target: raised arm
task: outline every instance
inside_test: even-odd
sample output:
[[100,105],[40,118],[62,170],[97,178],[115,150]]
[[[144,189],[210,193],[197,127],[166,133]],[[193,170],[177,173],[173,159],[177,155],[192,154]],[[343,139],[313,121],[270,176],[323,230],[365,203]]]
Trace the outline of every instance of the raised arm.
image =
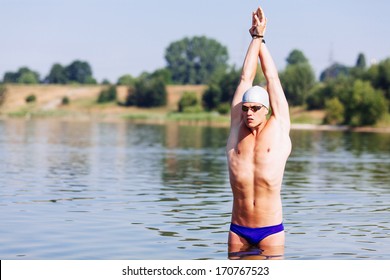
[[259,52],[260,52],[261,41],[258,33],[259,31],[263,33],[265,32],[265,22],[263,25],[263,29],[259,29],[260,21],[257,15],[257,11],[254,11],[252,17],[252,26],[249,31],[253,38],[248,48],[244,61],[242,69],[240,81],[238,86],[233,97],[231,111],[231,124],[233,125],[238,123],[241,119],[241,109],[240,105],[245,91],[252,87],[254,79],[255,78],[257,69]]
[[272,116],[277,120],[290,127],[290,121],[289,108],[279,77],[278,72],[271,55],[266,45],[262,44],[259,54],[262,69],[267,82],[267,90],[269,94],[270,104],[272,111]]
[[[290,119],[288,103],[285,96],[281,83],[279,78],[278,71],[271,55],[267,47],[263,41],[260,48],[259,55],[262,70],[267,82],[267,90],[269,94],[270,104],[272,111],[272,117],[279,121],[288,128],[290,128]],[[259,18],[265,18],[263,10],[259,6],[257,13]]]

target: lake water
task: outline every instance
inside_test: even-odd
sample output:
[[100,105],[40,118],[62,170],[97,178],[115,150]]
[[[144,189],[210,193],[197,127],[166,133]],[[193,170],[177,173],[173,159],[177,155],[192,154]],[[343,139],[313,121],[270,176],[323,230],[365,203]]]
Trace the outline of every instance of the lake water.
[[[223,259],[227,259],[227,238],[232,200],[228,177],[224,147],[229,129],[195,126],[187,126],[170,123],[166,125],[145,125],[123,122],[102,122],[12,119],[0,121],[0,259]],[[390,259],[390,134],[292,130],[293,151],[287,164],[282,191],[286,236],[285,259]]]

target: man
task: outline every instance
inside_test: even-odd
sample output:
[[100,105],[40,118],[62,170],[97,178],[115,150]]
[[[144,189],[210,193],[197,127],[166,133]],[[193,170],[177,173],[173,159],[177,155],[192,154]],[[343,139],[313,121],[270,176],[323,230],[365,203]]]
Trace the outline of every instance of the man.
[[[252,14],[252,27],[249,31],[252,37],[244,62],[240,81],[233,98],[231,112],[231,129],[226,148],[230,181],[233,194],[233,203],[232,216],[229,237],[229,253],[245,250],[254,246],[258,248],[284,246],[285,236],[282,221],[282,205],[280,193],[284,170],[288,156],[291,152],[289,108],[278,75],[278,71],[268,50],[263,37],[266,29],[266,19],[263,11],[260,7]],[[258,61],[258,56],[267,82],[267,91],[259,86],[252,86],[256,73]],[[268,110],[272,110],[269,118],[267,119]]]

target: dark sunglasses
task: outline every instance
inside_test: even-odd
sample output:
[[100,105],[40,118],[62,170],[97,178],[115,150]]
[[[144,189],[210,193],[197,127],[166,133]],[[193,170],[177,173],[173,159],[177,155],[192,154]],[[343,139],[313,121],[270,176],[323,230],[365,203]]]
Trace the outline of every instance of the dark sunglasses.
[[263,107],[265,106],[261,105],[251,106],[250,107],[243,105],[242,106],[242,111],[246,112],[250,109],[251,111],[256,112],[262,108]]

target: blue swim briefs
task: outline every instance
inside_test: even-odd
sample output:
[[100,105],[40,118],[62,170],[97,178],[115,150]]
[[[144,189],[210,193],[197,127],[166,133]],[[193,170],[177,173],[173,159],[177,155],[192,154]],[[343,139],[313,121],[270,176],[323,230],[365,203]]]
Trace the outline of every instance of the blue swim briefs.
[[263,227],[257,228],[253,228],[237,225],[233,223],[231,223],[230,227],[230,231],[231,231],[244,238],[250,245],[255,246],[261,241],[265,238],[273,234],[279,233],[280,232],[284,230],[284,228],[283,223],[282,223],[278,225]]

